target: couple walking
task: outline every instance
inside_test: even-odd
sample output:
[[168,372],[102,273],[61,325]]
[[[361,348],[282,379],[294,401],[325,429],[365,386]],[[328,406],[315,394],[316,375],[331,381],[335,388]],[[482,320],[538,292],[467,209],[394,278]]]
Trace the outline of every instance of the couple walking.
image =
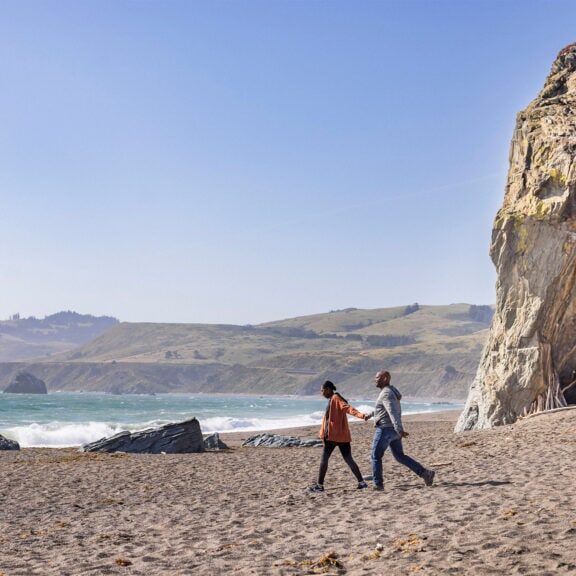
[[324,446],[317,483],[310,488],[310,492],[324,492],[323,486],[329,460],[334,450],[338,447],[345,461],[358,481],[358,489],[365,489],[367,485],[351,453],[351,437],[347,419],[348,414],[364,420],[374,417],[375,432],[373,440],[371,454],[374,489],[380,491],[384,489],[382,466],[382,458],[388,446],[397,461],[406,466],[423,479],[427,486],[431,486],[436,472],[425,468],[418,462],[403,453],[402,438],[409,436],[402,427],[400,400],[402,394],[390,384],[391,376],[388,371],[379,371],[375,377],[376,386],[381,390],[372,413],[364,414],[348,404],[347,400],[337,393],[335,385],[328,380],[322,385],[321,394],[329,400],[320,431],[320,436],[324,442]]

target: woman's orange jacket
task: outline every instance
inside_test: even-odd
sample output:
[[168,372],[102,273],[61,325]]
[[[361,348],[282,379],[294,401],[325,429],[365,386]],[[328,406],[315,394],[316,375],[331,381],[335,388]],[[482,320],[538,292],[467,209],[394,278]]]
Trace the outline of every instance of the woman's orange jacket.
[[347,415],[350,414],[364,420],[365,415],[348,404],[338,393],[334,393],[330,399],[328,409],[323,418],[320,430],[319,437],[324,440],[347,443],[351,442],[351,436],[348,423]]

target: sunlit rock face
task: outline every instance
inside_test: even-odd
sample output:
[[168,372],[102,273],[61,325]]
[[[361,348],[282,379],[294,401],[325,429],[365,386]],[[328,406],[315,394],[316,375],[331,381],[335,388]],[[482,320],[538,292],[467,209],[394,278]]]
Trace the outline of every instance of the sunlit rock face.
[[576,43],[560,51],[542,91],[526,109],[518,114],[510,150],[509,169],[504,202],[495,219],[490,253],[497,270],[497,307],[486,346],[464,410],[456,426],[457,431],[486,428],[513,422],[521,415],[576,403],[576,385],[571,386],[576,377]]

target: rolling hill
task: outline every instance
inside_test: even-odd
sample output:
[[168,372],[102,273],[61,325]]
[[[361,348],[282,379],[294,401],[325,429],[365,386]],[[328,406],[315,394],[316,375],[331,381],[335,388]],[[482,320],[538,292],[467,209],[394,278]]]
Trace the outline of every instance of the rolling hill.
[[7,382],[19,370],[25,369],[46,381],[50,390],[99,390],[118,393],[186,392],[215,392],[289,394],[315,394],[325,379],[333,379],[348,395],[374,395],[372,376],[378,369],[387,368],[393,373],[393,380],[408,397],[434,399],[463,399],[474,376],[493,311],[491,307],[460,304],[445,306],[414,306],[367,310],[352,308],[251,326],[187,324],[120,323],[81,346],[41,361],[0,363],[0,382]]

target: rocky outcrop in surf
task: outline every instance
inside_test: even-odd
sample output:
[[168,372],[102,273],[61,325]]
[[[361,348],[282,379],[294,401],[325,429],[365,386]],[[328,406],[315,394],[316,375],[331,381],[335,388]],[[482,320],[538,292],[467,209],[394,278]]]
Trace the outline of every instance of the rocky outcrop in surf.
[[23,371],[18,373],[15,377],[4,390],[4,393],[38,394],[47,394],[48,392],[45,382],[39,378],[28,372]]
[[542,91],[526,109],[518,114],[511,145],[509,171],[504,201],[495,219],[490,253],[497,270],[497,306],[484,352],[464,410],[455,429],[459,431],[511,423],[523,415],[576,404],[576,82],[576,43],[560,51]]

